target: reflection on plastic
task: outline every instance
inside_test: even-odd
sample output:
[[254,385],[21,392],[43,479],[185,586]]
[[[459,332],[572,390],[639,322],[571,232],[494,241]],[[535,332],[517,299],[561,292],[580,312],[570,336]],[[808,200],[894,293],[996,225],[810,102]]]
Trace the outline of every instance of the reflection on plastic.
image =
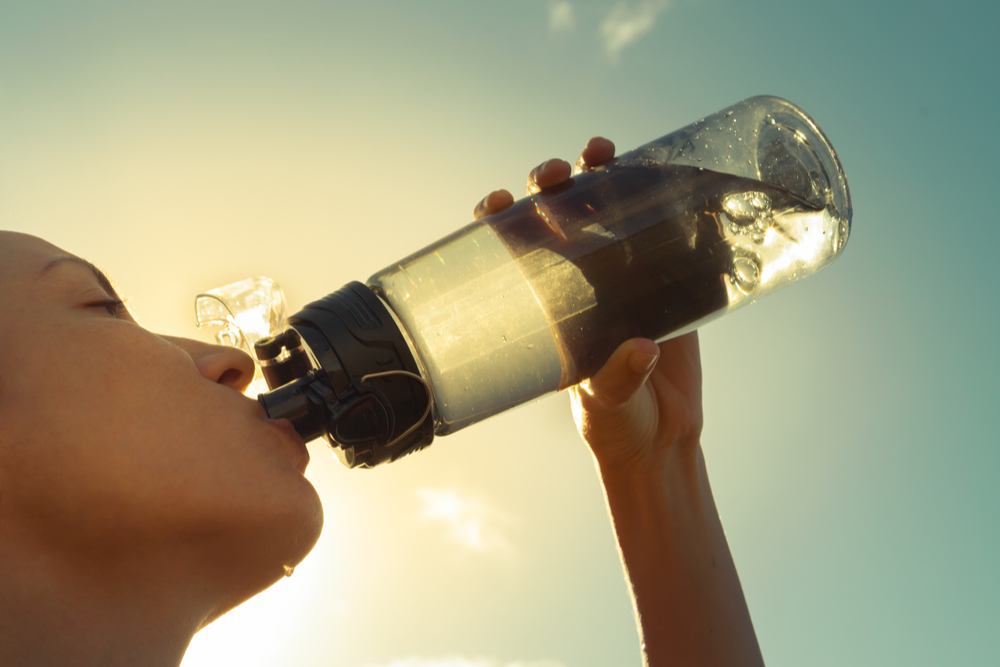
[[[240,348],[256,360],[253,350],[254,344],[262,338],[278,334],[286,327],[287,303],[281,287],[270,278],[260,277],[240,281],[199,294],[195,299],[196,323],[199,328],[216,326],[220,328],[215,337],[220,344]],[[257,377],[261,373],[258,366]]]
[[840,255],[851,230],[852,204],[844,170],[827,137],[800,108],[775,97],[752,97],[476,221],[373,275],[365,284],[353,282],[294,313],[293,335],[283,339],[284,299],[270,280],[243,281],[198,297],[198,325],[220,325],[219,341],[251,351],[263,336],[279,336],[259,343],[269,389],[258,398],[270,417],[288,419],[305,440],[323,436],[348,467],[372,467],[426,447],[436,435],[446,435],[594,376],[621,343],[636,336],[661,341],[686,333],[826,267]]
[[593,376],[623,341],[637,336],[662,341],[686,333],[832,264],[845,246],[853,213],[844,169],[825,135],[800,108],[775,97],[754,97],[623,154],[606,165],[514,203],[503,211],[483,218],[373,275],[367,282],[392,310],[410,340],[434,395],[435,433],[442,436]]

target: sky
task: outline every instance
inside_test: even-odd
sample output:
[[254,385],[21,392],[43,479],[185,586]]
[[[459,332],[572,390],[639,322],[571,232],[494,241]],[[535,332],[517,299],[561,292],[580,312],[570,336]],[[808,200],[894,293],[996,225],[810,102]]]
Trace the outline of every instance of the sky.
[[[282,285],[293,308],[373,273],[467,223],[478,199],[501,186],[522,197],[527,171],[552,156],[573,160],[590,137],[600,133],[626,151],[754,94],[779,95],[803,107],[827,133],[844,164],[854,203],[853,233],[841,258],[828,269],[702,329],[706,424],[702,439],[714,493],[768,665],[999,664],[1000,446],[997,261],[995,188],[1000,12],[994,3],[726,0],[323,2],[0,1],[0,227],[32,233],[99,264],[115,278],[141,322],[157,332],[194,336],[194,294],[247,277],[267,274]],[[308,474],[323,498],[327,520],[319,545],[294,574],[195,636],[183,666],[502,667],[589,667],[638,663],[638,641],[603,497],[589,454],[572,425],[567,396],[560,393],[435,442],[427,451],[372,471],[346,470],[317,440]]]

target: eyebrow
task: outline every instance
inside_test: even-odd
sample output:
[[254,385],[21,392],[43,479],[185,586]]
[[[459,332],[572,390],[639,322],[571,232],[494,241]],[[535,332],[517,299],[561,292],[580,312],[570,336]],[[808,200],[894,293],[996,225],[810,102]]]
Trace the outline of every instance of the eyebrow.
[[102,288],[111,296],[115,298],[120,298],[111,281],[106,274],[89,261],[72,255],[66,255],[57,257],[51,261],[41,270],[39,275],[43,275],[60,265],[66,263],[71,263],[81,265],[91,272]]

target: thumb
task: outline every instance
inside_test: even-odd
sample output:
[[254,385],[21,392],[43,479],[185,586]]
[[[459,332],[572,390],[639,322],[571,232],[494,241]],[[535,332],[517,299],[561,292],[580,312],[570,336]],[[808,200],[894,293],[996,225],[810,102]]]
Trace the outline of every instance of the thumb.
[[655,366],[659,356],[659,347],[652,340],[637,338],[625,342],[615,351],[598,373],[589,380],[589,393],[600,402],[609,407],[621,405],[627,402],[643,385]]

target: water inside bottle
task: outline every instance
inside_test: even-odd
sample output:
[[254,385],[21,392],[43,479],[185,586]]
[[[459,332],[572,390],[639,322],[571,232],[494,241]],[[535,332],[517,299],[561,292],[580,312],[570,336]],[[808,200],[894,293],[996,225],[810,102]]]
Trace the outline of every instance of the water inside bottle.
[[823,209],[780,188],[758,181],[688,166],[619,162],[600,174],[584,174],[554,190],[519,201],[510,209],[476,222],[372,278],[411,336],[433,387],[438,435],[452,432],[518,404],[574,384],[594,374],[622,341],[639,336],[661,341],[693,329],[832,262],[846,241],[847,229],[831,203]]
[[[562,372],[558,347],[550,323],[522,269],[489,224],[475,224],[444,240],[432,253],[401,262],[393,271],[386,271],[378,282],[386,299],[409,334],[433,389],[436,432],[443,435],[485,418],[484,406],[512,406],[523,402],[523,396],[538,396],[558,389]],[[491,415],[504,409],[485,408]]]

